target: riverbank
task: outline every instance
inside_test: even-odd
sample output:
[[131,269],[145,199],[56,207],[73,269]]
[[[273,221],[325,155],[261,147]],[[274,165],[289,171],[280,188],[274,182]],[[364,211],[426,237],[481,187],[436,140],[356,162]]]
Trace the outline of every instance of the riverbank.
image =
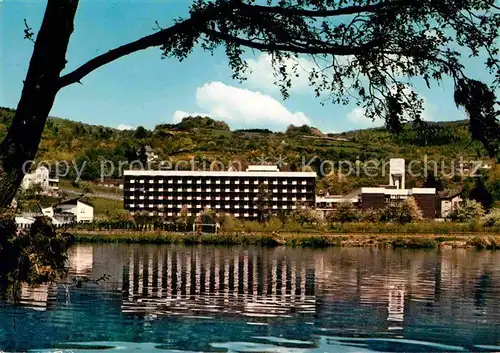
[[152,244],[180,244],[193,245],[197,244],[214,245],[247,245],[276,246],[327,247],[331,246],[344,247],[381,247],[404,248],[424,248],[428,249],[441,247],[454,248],[486,249],[495,250],[500,249],[500,234],[477,233],[465,233],[449,235],[435,234],[409,234],[397,233],[393,234],[367,233],[336,234],[332,233],[240,233],[203,234],[165,232],[161,231],[139,232],[120,230],[97,231],[79,230],[74,230],[70,233],[75,236],[76,241],[82,243],[129,243]]

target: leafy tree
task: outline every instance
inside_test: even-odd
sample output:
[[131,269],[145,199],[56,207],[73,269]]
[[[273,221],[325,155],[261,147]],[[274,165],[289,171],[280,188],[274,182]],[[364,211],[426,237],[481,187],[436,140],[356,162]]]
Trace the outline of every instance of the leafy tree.
[[[25,36],[35,42],[20,101],[6,136],[0,146],[0,206],[8,206],[22,180],[22,166],[24,161],[33,159],[37,151],[46,121],[55,99],[60,90],[72,84],[79,83],[90,73],[124,56],[153,47],[160,47],[165,57],[186,58],[198,44],[210,53],[223,46],[235,79],[243,79],[247,68],[244,57],[246,47],[270,54],[275,72],[275,82],[280,88],[284,99],[288,97],[293,78],[299,71],[298,55],[311,55],[319,65],[307,74],[312,88],[318,96],[325,94],[335,103],[346,103],[352,98],[365,109],[367,117],[385,117],[387,126],[398,132],[401,121],[421,119],[422,101],[406,82],[413,77],[420,77],[429,85],[450,76],[455,86],[455,102],[465,108],[470,119],[470,130],[473,138],[481,142],[490,155],[497,157],[500,138],[500,126],[495,108],[496,97],[493,92],[500,82],[499,37],[500,16],[496,2],[489,0],[461,1],[429,0],[415,1],[410,0],[313,1],[284,0],[277,3],[258,4],[248,0],[196,0],[189,9],[189,16],[140,39],[104,52],[66,74],[62,74],[67,62],[66,53],[73,30],[79,0],[48,0],[42,23],[37,35],[28,27]],[[484,60],[486,69],[493,77],[489,86],[467,76],[462,57],[465,51]]]
[[314,209],[310,207],[303,207],[303,205],[298,204],[296,209],[291,213],[290,218],[297,222],[302,226],[307,223],[312,224],[321,224],[324,220],[322,212]]
[[339,223],[356,222],[361,219],[361,212],[353,203],[349,202],[342,202],[337,205],[337,209],[333,211],[329,214],[327,214],[327,220],[331,222],[341,222]]
[[271,214],[271,203],[272,193],[269,189],[267,185],[263,183],[261,183],[258,188],[257,201],[256,199],[255,203],[257,207],[258,220],[262,222],[267,220]]
[[148,137],[149,136],[149,132],[142,126],[138,126],[134,133],[134,138],[137,139],[143,139]]
[[486,187],[483,177],[479,177],[475,179],[475,184],[474,188],[470,190],[469,194],[469,198],[478,202],[482,204],[485,209],[490,209],[493,203],[493,197],[490,192]]
[[495,209],[491,209],[489,213],[483,216],[480,221],[483,226],[487,226],[489,227],[496,226],[500,226],[500,208],[493,208]]
[[478,202],[474,200],[466,200],[460,204],[456,209],[451,212],[449,216],[451,220],[460,222],[473,221],[482,218],[485,214],[483,206]]

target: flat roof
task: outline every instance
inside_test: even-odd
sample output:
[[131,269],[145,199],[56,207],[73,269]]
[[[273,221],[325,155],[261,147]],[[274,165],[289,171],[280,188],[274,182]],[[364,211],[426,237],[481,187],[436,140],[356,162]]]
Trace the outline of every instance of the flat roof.
[[124,170],[124,176],[180,176],[203,177],[271,177],[305,177],[316,178],[317,174],[314,172],[280,172],[272,171],[268,172],[262,171],[194,171],[169,170]]

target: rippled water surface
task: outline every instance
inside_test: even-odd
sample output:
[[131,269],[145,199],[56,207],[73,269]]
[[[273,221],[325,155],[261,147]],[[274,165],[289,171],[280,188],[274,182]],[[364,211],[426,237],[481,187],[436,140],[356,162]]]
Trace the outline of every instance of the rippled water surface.
[[[100,352],[129,351],[162,352],[171,351],[208,352],[329,352],[408,351],[418,352],[437,351],[500,351],[500,252],[479,252],[468,250],[419,251],[340,248],[317,250],[296,248],[147,246],[133,245],[79,245],[71,249],[69,277],[56,284],[48,284],[33,288],[23,285],[18,294],[18,302],[0,302],[0,351]],[[99,278],[105,274],[111,277],[106,282],[74,284],[75,277]]]

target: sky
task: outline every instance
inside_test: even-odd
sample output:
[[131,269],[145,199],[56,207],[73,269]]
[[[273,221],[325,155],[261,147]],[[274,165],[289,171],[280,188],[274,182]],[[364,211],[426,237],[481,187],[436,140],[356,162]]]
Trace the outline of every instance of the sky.
[[[274,86],[269,57],[264,53],[248,51],[245,55],[251,71],[243,83],[233,80],[224,54],[219,51],[213,55],[198,48],[182,63],[173,58],[161,59],[161,50],[154,48],[124,57],[90,74],[82,80],[82,85],[76,84],[64,88],[57,97],[50,115],[88,123],[120,128],[153,127],[158,124],[176,122],[188,115],[207,115],[226,122],[233,128],[269,128],[276,131],[284,131],[289,124],[299,125],[306,124],[317,127],[325,133],[352,130],[380,125],[380,121],[373,122],[364,117],[364,111],[354,104],[343,106],[327,102],[323,105],[308,85],[306,73],[295,80],[288,100],[283,100],[278,88]],[[187,15],[189,0],[80,0],[73,33],[67,55],[68,65],[64,72],[69,72],[93,57],[113,48],[151,33],[157,20],[163,28],[171,24],[174,18]],[[41,22],[46,3],[44,0],[0,0],[0,106],[15,108],[18,103],[34,43],[24,39],[24,18],[36,33]],[[453,101],[453,87],[448,80],[428,90],[423,84],[415,88],[424,99],[426,108],[425,119],[434,121],[457,120],[465,118],[465,114],[457,109]],[[301,58],[301,66],[305,68],[312,62],[307,58]],[[476,66],[469,69],[481,76],[482,67]]]

